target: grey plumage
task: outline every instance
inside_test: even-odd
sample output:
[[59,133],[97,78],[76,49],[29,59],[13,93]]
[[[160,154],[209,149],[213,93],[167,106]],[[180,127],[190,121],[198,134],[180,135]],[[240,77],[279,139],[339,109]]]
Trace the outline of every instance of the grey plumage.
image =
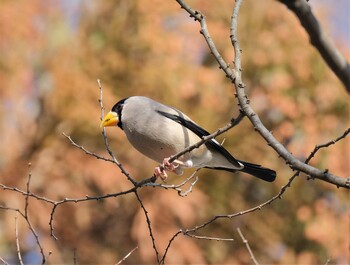
[[[108,126],[117,125],[124,131],[129,141],[135,148],[146,156],[160,163],[172,155],[201,140],[201,137],[210,134],[198,125],[182,112],[174,108],[165,105],[146,97],[138,96],[134,96],[122,100],[115,104],[110,113],[117,117],[118,122],[111,122],[110,117],[103,120],[100,126]],[[223,147],[214,139],[191,151],[178,159],[182,163],[176,169],[176,174],[182,174],[184,167],[207,168],[218,169],[233,172],[239,170],[255,176],[267,181],[273,181],[276,176],[275,171],[262,167],[258,165],[242,161],[236,159]]]

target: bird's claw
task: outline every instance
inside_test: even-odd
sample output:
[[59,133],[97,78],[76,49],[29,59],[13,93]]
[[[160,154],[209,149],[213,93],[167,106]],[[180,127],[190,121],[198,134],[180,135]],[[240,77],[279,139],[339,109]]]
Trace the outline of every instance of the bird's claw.
[[159,166],[155,168],[154,172],[154,176],[157,178],[161,178],[163,182],[166,182],[167,177],[168,177],[164,166]]
[[163,162],[162,166],[168,171],[173,171],[180,165],[173,163],[175,162],[171,163],[169,162],[170,158],[165,158],[163,161]]
[[167,176],[168,178],[166,171],[175,172],[175,171],[179,166],[179,164],[177,163],[171,163],[169,162],[170,158],[165,158],[163,161],[162,165],[155,168],[154,174],[156,178],[161,178],[163,182],[166,182]]

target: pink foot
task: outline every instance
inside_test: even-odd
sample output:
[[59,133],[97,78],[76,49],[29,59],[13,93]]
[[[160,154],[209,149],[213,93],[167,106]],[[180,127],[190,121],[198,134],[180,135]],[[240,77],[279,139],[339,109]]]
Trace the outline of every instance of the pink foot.
[[154,173],[155,177],[157,178],[161,178],[162,180],[162,181],[166,182],[167,177],[168,177],[164,167],[159,167],[159,166],[155,168]]
[[174,172],[178,166],[178,165],[173,164],[175,163],[170,163],[169,160],[171,158],[165,158],[163,161],[163,165],[164,169],[166,169],[168,171]]
[[165,158],[162,165],[155,168],[154,174],[157,179],[159,177],[165,182],[168,176],[167,175],[166,171],[168,171],[176,173],[176,168],[177,170],[178,166],[176,163],[171,163],[169,162],[169,158]]

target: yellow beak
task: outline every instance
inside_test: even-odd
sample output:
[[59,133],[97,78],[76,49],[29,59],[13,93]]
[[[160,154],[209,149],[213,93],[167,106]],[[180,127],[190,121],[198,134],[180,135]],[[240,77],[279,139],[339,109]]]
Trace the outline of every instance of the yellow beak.
[[101,127],[117,126],[119,120],[118,117],[117,113],[115,112],[110,111],[103,119],[101,122],[100,127],[103,128]]

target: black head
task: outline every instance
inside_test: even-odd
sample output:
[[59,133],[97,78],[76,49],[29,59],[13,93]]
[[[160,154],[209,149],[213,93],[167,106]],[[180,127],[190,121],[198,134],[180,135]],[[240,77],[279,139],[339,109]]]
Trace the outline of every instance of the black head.
[[121,128],[123,131],[122,124],[122,112],[125,102],[128,98],[125,98],[121,100],[114,105],[111,110],[112,111],[116,113],[117,113],[118,117],[118,121],[119,119],[117,126]]

